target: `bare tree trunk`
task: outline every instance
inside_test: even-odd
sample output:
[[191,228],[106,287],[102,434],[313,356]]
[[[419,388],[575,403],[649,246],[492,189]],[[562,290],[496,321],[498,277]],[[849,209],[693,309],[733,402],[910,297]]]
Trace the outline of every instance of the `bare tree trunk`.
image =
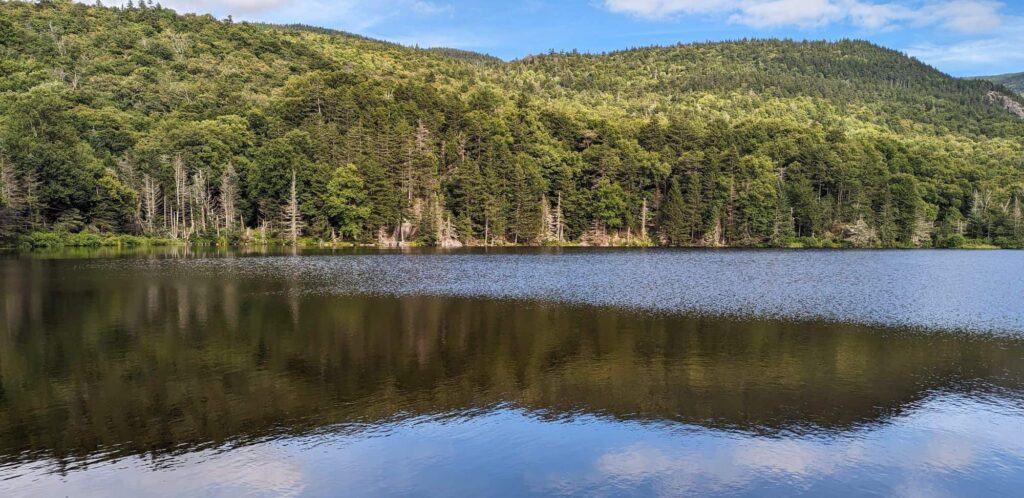
[[1024,221],[1024,212],[1023,214],[1019,195],[1016,196],[1014,196],[1014,204],[1012,216],[1014,223],[1014,233],[1016,237],[1020,238],[1022,234],[1022,228],[1024,228],[1022,224]]
[[288,204],[284,209],[284,219],[285,223],[288,228],[288,235],[293,244],[297,244],[297,240],[300,234],[303,224],[297,197],[297,181],[296,173],[293,169],[292,174],[292,178],[290,186],[290,195]]
[[21,194],[21,190],[18,180],[13,171],[13,167],[7,164],[3,156],[0,154],[0,208],[5,206],[13,208],[20,206]]
[[[207,180],[203,171],[199,169],[193,177],[191,190],[190,211],[193,211],[192,222],[192,229],[194,233],[197,228],[204,233],[208,230],[208,224],[209,214],[212,208],[212,197],[208,189]],[[198,209],[198,216],[193,212]]]
[[184,164],[179,153],[175,157],[173,165],[175,180],[176,213],[174,213],[174,237],[182,236],[188,238],[185,232],[187,227],[185,218],[187,199],[187,177]]
[[645,197],[642,204],[641,215],[641,225],[640,229],[641,231],[640,236],[641,240],[646,241],[647,239],[647,220],[648,214],[647,201]]
[[143,177],[142,194],[142,205],[144,213],[144,226],[147,234],[152,234],[155,230],[155,223],[157,214],[158,194],[160,187],[148,174]]
[[556,219],[557,235],[557,239],[560,244],[563,242],[563,232],[562,217],[561,196],[561,192],[559,192],[558,197],[556,211]]
[[542,195],[541,200],[541,224],[538,238],[538,242],[542,244],[550,242],[555,239],[557,230],[555,223],[554,215],[551,211],[547,197]]
[[224,228],[228,231],[233,230],[236,213],[236,203],[237,189],[234,177],[235,173],[232,163],[228,163],[221,180],[220,199],[221,208],[224,221]]

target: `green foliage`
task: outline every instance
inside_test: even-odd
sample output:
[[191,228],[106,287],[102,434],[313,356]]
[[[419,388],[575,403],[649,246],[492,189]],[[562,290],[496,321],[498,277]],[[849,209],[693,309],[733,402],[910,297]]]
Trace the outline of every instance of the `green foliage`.
[[16,245],[21,247],[37,249],[80,248],[113,247],[135,247],[172,245],[175,241],[168,239],[134,236],[132,235],[90,232],[70,233],[69,232],[33,232],[20,236]]
[[266,243],[278,238],[296,221],[305,237],[408,243],[543,243],[557,232],[565,243],[588,240],[628,241],[643,228],[665,245],[967,246],[975,242],[1010,247],[1024,245],[1024,227],[1019,205],[1024,193],[1024,124],[989,95],[1008,91],[998,83],[954,79],[902,54],[860,41],[806,42],[762,40],[655,47],[595,55],[552,53],[507,63],[486,56],[449,49],[420,50],[313,27],[221,22],[209,16],[181,15],[160,7],[99,8],[66,1],[11,2],[0,5],[0,239],[53,242],[32,232],[119,233],[171,238],[207,244]]
[[359,175],[355,165],[349,164],[335,169],[327,186],[328,197],[326,203],[327,214],[332,218],[332,226],[337,227],[339,236],[345,237],[358,238],[363,225],[370,214],[370,208],[366,204],[366,196],[363,180]]
[[597,221],[605,227],[614,229],[623,226],[628,207],[625,197],[625,193],[621,185],[612,182],[607,179],[600,179],[592,193],[593,197],[592,203],[594,216]]

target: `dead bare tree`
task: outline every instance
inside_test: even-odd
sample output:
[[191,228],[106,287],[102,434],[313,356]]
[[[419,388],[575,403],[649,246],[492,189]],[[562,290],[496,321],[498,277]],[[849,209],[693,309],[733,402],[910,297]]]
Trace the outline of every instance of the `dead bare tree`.
[[12,166],[7,163],[4,156],[0,153],[0,207],[17,208],[20,204],[20,190],[18,180],[15,174]]
[[548,201],[546,196],[542,196],[540,201],[541,205],[540,226],[539,228],[537,242],[542,244],[550,241],[552,237],[552,228],[554,225],[554,218]]
[[562,243],[564,239],[564,227],[562,221],[562,211],[561,192],[559,192],[558,196],[556,209],[555,213],[556,223],[556,235],[558,243]]
[[203,171],[199,169],[193,177],[192,190],[192,199],[191,203],[198,212],[193,220],[193,226],[198,228],[202,232],[207,232],[212,209],[212,197],[207,184],[207,180]]
[[1023,233],[1024,235],[1024,213],[1022,209],[1019,195],[1014,195],[1012,216],[1014,227],[1014,233],[1016,237],[1020,238]]
[[0,162],[2,166],[0,176],[4,177],[0,182],[4,184],[0,189],[6,190],[4,196],[11,207],[21,212],[24,217],[20,219],[26,227],[33,229],[44,224],[42,217],[42,207],[39,196],[40,182],[35,172],[30,169],[24,170],[19,174],[15,171],[13,165],[5,160],[0,156]]
[[62,32],[50,22],[49,25],[49,33],[54,42],[55,47],[61,57],[67,57],[66,39]]
[[152,234],[155,230],[155,223],[160,203],[160,192],[161,188],[158,182],[157,182],[147,174],[142,177],[141,199],[143,219],[143,223],[146,233]]
[[297,243],[298,238],[304,225],[298,202],[296,173],[293,168],[290,189],[289,203],[283,209],[283,213],[284,223],[288,230],[287,234],[293,245]]
[[640,236],[641,240],[646,241],[647,239],[647,223],[648,213],[647,202],[646,198],[642,201],[641,216],[641,224],[640,229],[641,231]]
[[188,238],[190,234],[187,229],[187,222],[186,209],[188,206],[188,192],[187,177],[183,160],[179,153],[174,158],[173,165],[175,184],[175,207],[172,211],[173,222],[172,225],[172,237],[177,238]]
[[224,228],[229,231],[233,230],[236,216],[237,184],[233,164],[229,162],[226,167],[221,179],[220,196],[220,203],[222,214],[224,221]]
[[561,195],[559,194],[556,206],[553,211],[546,196],[541,198],[541,228],[539,238],[540,243],[562,242],[563,232],[561,202]]
[[171,33],[168,37],[170,41],[170,44],[176,55],[179,57],[183,56],[185,52],[189,47],[189,41],[185,34]]

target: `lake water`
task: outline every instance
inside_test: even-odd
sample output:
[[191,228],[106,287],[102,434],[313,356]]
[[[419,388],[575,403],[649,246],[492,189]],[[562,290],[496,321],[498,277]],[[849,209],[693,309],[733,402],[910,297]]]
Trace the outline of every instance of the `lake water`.
[[709,496],[1014,496],[1024,490],[1024,251],[758,251],[550,250],[270,254],[173,248],[148,252],[90,252],[0,256],[0,496],[256,495],[431,496]]

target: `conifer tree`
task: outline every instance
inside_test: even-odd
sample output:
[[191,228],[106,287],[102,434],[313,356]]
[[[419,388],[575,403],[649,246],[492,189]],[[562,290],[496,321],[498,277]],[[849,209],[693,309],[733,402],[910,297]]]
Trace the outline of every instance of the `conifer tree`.
[[690,243],[690,220],[687,215],[687,209],[680,186],[677,180],[673,177],[667,195],[660,208],[660,219],[659,224],[662,237],[668,245],[678,246]]

